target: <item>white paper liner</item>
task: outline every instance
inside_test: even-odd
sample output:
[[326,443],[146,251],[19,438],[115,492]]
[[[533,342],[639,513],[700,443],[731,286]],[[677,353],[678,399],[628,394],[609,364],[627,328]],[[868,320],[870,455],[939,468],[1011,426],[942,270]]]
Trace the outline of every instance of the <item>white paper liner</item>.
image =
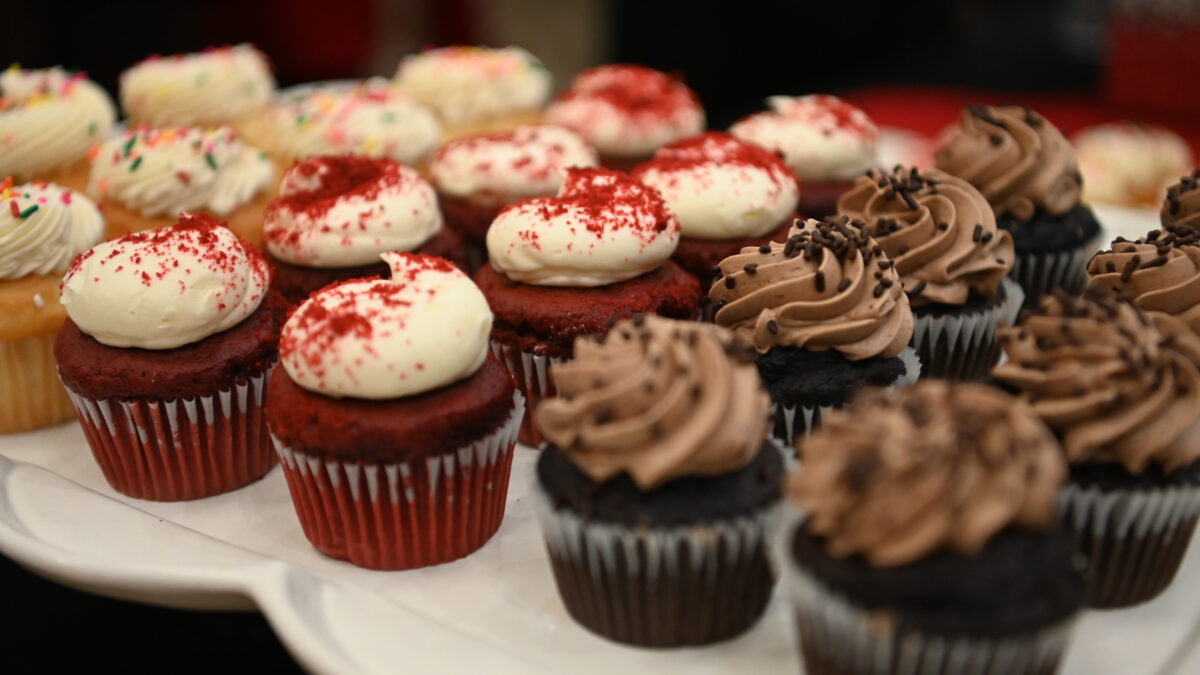
[[[935,361],[921,364],[925,376],[955,376],[956,373],[945,373],[950,363],[957,362],[962,355],[996,341],[997,329],[1000,325],[1014,326],[1026,295],[1021,287],[1010,277],[1001,281],[1007,295],[1003,302],[982,312],[961,316],[954,314],[944,314],[936,317],[915,315],[914,332],[910,344],[920,352],[926,347]],[[949,347],[939,356],[934,347],[944,338]],[[987,364],[983,371],[987,371],[993,364]]]
[[[791,554],[790,540],[804,517],[798,508],[790,507],[772,543],[772,558],[780,573],[780,585],[786,599],[793,606],[801,651],[808,671],[847,673],[857,675],[889,675],[899,673],[911,675],[1032,675],[1054,672],[1069,642],[1074,618],[1032,633],[1000,638],[986,638],[945,635],[929,635],[913,630],[898,632],[895,622],[881,618],[880,614],[855,606],[802,569]],[[819,664],[809,664],[815,658]]]
[[1036,302],[1038,297],[1051,291],[1060,288],[1070,293],[1077,293],[1087,282],[1086,266],[1097,249],[1099,242],[1098,238],[1089,241],[1077,248],[1053,253],[1041,252],[1029,252],[1017,254],[1009,277],[1017,282],[1025,292],[1027,301]]
[[562,362],[561,358],[533,354],[522,351],[516,347],[491,340],[490,345],[491,352],[517,380],[518,387],[524,395],[528,414],[522,424],[520,439],[525,443],[535,447],[539,446],[542,438],[532,421],[532,412],[543,398],[554,396],[555,391],[549,375],[549,366]]
[[[843,407],[839,405],[821,406],[785,405],[777,403],[773,406],[773,420],[770,428],[773,439],[786,446],[794,448],[794,442],[800,436],[807,435],[833,409]],[[886,388],[897,388],[909,386],[917,381],[921,372],[921,362],[914,347],[907,347],[897,355],[904,361],[905,372]],[[776,421],[782,419],[784,435],[780,436],[775,433]]]

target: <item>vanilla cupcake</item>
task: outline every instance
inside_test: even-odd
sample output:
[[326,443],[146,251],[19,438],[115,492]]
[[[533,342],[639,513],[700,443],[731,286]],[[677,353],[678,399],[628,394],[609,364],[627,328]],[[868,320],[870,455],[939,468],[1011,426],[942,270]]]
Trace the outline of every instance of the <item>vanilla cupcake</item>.
[[535,124],[541,120],[541,112],[551,94],[552,78],[549,72],[537,58],[523,49],[514,46],[498,49],[469,46],[451,46],[406,56],[400,64],[395,77],[396,86],[419,102],[435,111],[443,126],[443,141],[469,135],[509,130],[520,124]]
[[1168,189],[1180,176],[1191,171],[1194,165],[1192,153],[1186,141],[1173,132],[1165,128],[1128,122],[1118,122],[1089,127],[1072,136],[1083,181],[1083,198],[1085,202],[1137,207],[1156,207],[1162,203]]
[[123,72],[119,84],[119,96],[123,110],[131,121],[156,126],[214,126],[228,124],[236,127],[264,111],[274,96],[276,85],[265,56],[247,43],[231,47],[213,48],[199,53],[183,54],[166,57],[152,56]]
[[115,109],[107,94],[82,73],[70,73],[59,68],[40,70],[23,70],[13,67],[0,73],[0,176],[9,176],[18,181],[44,181],[81,191],[88,185],[88,151],[93,145],[107,138],[115,121]]
[[275,167],[263,153],[242,143],[231,128],[225,127],[209,130],[193,127],[172,127],[157,129],[138,127],[108,141],[94,150],[88,191],[100,203],[108,222],[109,238],[132,232],[171,226],[182,212],[204,212],[217,216],[241,237],[255,245],[260,244],[263,213],[270,199],[276,175]]
[[54,341],[67,316],[58,298],[58,287],[62,275],[76,256],[100,241],[104,230],[104,221],[96,206],[83,195],[53,184],[39,183],[14,185],[9,177],[0,189],[0,434],[25,431],[65,421],[73,416],[72,405],[58,380],[53,351]]

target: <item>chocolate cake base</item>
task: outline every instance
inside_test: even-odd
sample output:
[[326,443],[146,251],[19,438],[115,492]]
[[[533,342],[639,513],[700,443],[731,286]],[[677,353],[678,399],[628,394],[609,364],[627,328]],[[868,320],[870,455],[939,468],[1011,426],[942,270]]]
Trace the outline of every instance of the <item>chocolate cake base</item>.
[[1054,290],[1060,289],[1073,294],[1080,292],[1087,282],[1086,266],[1094,251],[1100,227],[1091,210],[1081,204],[1057,217],[1038,210],[1029,221],[1020,221],[1008,214],[997,217],[997,226],[1012,233],[1016,257],[1010,277],[1020,285],[1026,294],[1024,307],[1036,306],[1041,296]]

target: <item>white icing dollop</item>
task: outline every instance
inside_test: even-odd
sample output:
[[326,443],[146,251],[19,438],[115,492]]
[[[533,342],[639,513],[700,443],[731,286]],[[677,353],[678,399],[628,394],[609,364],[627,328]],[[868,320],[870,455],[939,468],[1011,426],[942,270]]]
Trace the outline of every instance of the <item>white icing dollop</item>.
[[64,272],[75,257],[102,240],[105,226],[104,219],[93,202],[83,195],[54,184],[32,183],[0,188],[0,279],[16,279],[35,274],[41,275]]
[[602,286],[637,277],[662,265],[676,250],[680,233],[679,221],[667,208],[658,192],[623,173],[601,169],[567,169],[567,176],[557,196],[528,199],[510,206],[500,213],[489,228],[486,241],[491,265],[511,280],[529,284],[547,286]]
[[389,399],[419,394],[474,375],[487,356],[493,315],[482,293],[463,272],[444,259],[411,253],[386,253],[381,256],[391,268],[391,278],[346,282],[320,290],[300,305],[284,325],[280,345],[280,360],[290,378],[300,387],[334,398]]
[[834,96],[816,94],[798,97],[772,96],[766,100],[772,111],[756,113],[735,123],[729,130],[732,135],[783,155],[785,161],[800,179],[827,182],[849,180],[877,165],[876,149],[878,130],[864,112]]
[[237,46],[212,49],[201,52],[146,59],[123,72],[120,78],[119,93],[123,109],[134,120],[156,126],[210,126],[242,120],[266,108],[275,93],[275,83],[265,56],[250,45],[242,44]]
[[467,46],[451,46],[406,56],[398,67],[395,79],[396,85],[419,102],[435,110],[447,125],[467,124],[543,107],[551,92],[552,76],[538,59],[523,49],[513,46],[497,49]]
[[296,265],[321,268],[340,268],[367,265],[377,261],[382,252],[415,250],[441,230],[443,221],[434,189],[414,170],[391,160],[341,156],[314,158],[295,164],[284,174],[279,197],[268,208],[264,224],[264,240],[269,251],[276,258]]
[[0,73],[0,177],[10,176],[19,181],[29,180],[86,160],[90,147],[108,137],[115,120],[115,108],[106,93],[82,74],[70,74],[58,68],[43,70],[24,70],[10,68]]
[[506,204],[524,198],[553,195],[560,188],[567,167],[593,167],[599,164],[597,153],[578,134],[562,127],[550,126],[520,126],[509,132],[462,138],[448,143],[439,150],[430,164],[430,175],[441,193],[459,198],[469,198],[488,203]]
[[1180,176],[1190,173],[1194,166],[1192,153],[1186,141],[1168,129],[1125,122],[1089,126],[1072,137],[1083,182],[1083,197],[1084,201],[1129,206],[1161,206],[1168,188],[1179,180]]
[[165,350],[191,344],[238,325],[258,308],[269,285],[269,271],[263,256],[210,216],[184,214],[176,226],[133,234],[99,244],[77,258],[62,281],[61,301],[69,317],[81,330],[107,346]]
[[633,173],[634,177],[657,189],[680,221],[683,237],[716,240],[763,236],[790,222],[795,213],[799,195],[797,181],[787,166],[773,154],[722,132],[711,132],[662,147],[655,155],[654,159],[637,167]]

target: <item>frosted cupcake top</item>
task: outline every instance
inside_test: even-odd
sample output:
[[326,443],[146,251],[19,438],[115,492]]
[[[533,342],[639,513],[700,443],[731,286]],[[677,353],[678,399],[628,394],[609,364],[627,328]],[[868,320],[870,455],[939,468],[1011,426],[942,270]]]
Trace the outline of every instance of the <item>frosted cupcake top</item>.
[[70,73],[59,68],[40,70],[22,70],[14,66],[0,73],[0,176],[10,176],[19,181],[32,179],[85,160],[89,149],[96,143],[107,138],[115,121],[114,106],[105,92],[82,73]]
[[265,56],[250,45],[242,44],[237,46],[208,49],[202,52],[176,55],[166,57],[152,56],[126,70],[120,77],[119,92],[122,107],[131,119],[155,126],[212,126],[244,119],[266,108],[275,93],[275,83]]
[[1083,181],[1083,200],[1131,206],[1156,206],[1162,201],[1167,189],[1181,175],[1191,171],[1194,165],[1191,150],[1183,139],[1168,129],[1127,122],[1119,122],[1090,127],[1073,136],[1072,141],[1075,148]]
[[0,279],[17,279],[34,274],[42,275],[64,272],[75,257],[101,240],[104,232],[104,220],[98,209],[86,196],[56,185],[41,182],[17,185],[8,177],[0,187]]
[[879,131],[863,111],[834,96],[815,94],[800,97],[773,96],[766,99],[770,110],[750,115],[731,126],[729,131],[734,136],[780,154],[801,181],[807,180],[828,182],[848,180],[877,165],[876,148]]
[[553,77],[537,58],[519,47],[495,49],[470,46],[451,46],[427,51],[405,57],[398,68],[395,79],[396,85],[418,102],[433,109],[447,125],[467,124],[542,107],[550,96]]
[[161,229],[134,233],[100,244],[81,254],[71,265],[62,282],[61,301],[71,320],[84,332],[104,345],[159,350],[171,349],[196,342],[237,325],[259,308],[270,282],[269,268],[260,253],[211,216],[200,214],[183,214],[176,225]]
[[264,226],[264,240],[269,251],[276,258],[297,265],[321,268],[338,268],[367,265],[378,261],[382,252],[415,250],[438,232],[443,222],[433,188],[414,170],[391,160],[346,156],[312,158],[295,164],[283,175],[279,197],[267,209]]
[[270,185],[275,175],[273,165],[263,153],[242,143],[231,128],[170,127],[158,129],[140,126],[104,143],[93,150],[89,192],[97,199],[110,200],[148,217],[174,216],[184,211],[201,210],[224,216],[253,199]]
[[1111,243],[1110,249],[1096,253],[1087,265],[1088,289],[1114,297],[1126,297],[1143,310],[1171,315],[1182,321],[1200,335],[1200,230],[1184,225],[1173,224],[1162,229],[1156,229],[1133,241],[1119,237]]
[[447,195],[486,204],[507,204],[523,198],[553,195],[560,189],[567,167],[595,167],[598,163],[596,152],[576,133],[561,127],[543,125],[539,126],[520,126],[511,131],[456,139],[443,146],[430,163],[430,174],[439,191]]

